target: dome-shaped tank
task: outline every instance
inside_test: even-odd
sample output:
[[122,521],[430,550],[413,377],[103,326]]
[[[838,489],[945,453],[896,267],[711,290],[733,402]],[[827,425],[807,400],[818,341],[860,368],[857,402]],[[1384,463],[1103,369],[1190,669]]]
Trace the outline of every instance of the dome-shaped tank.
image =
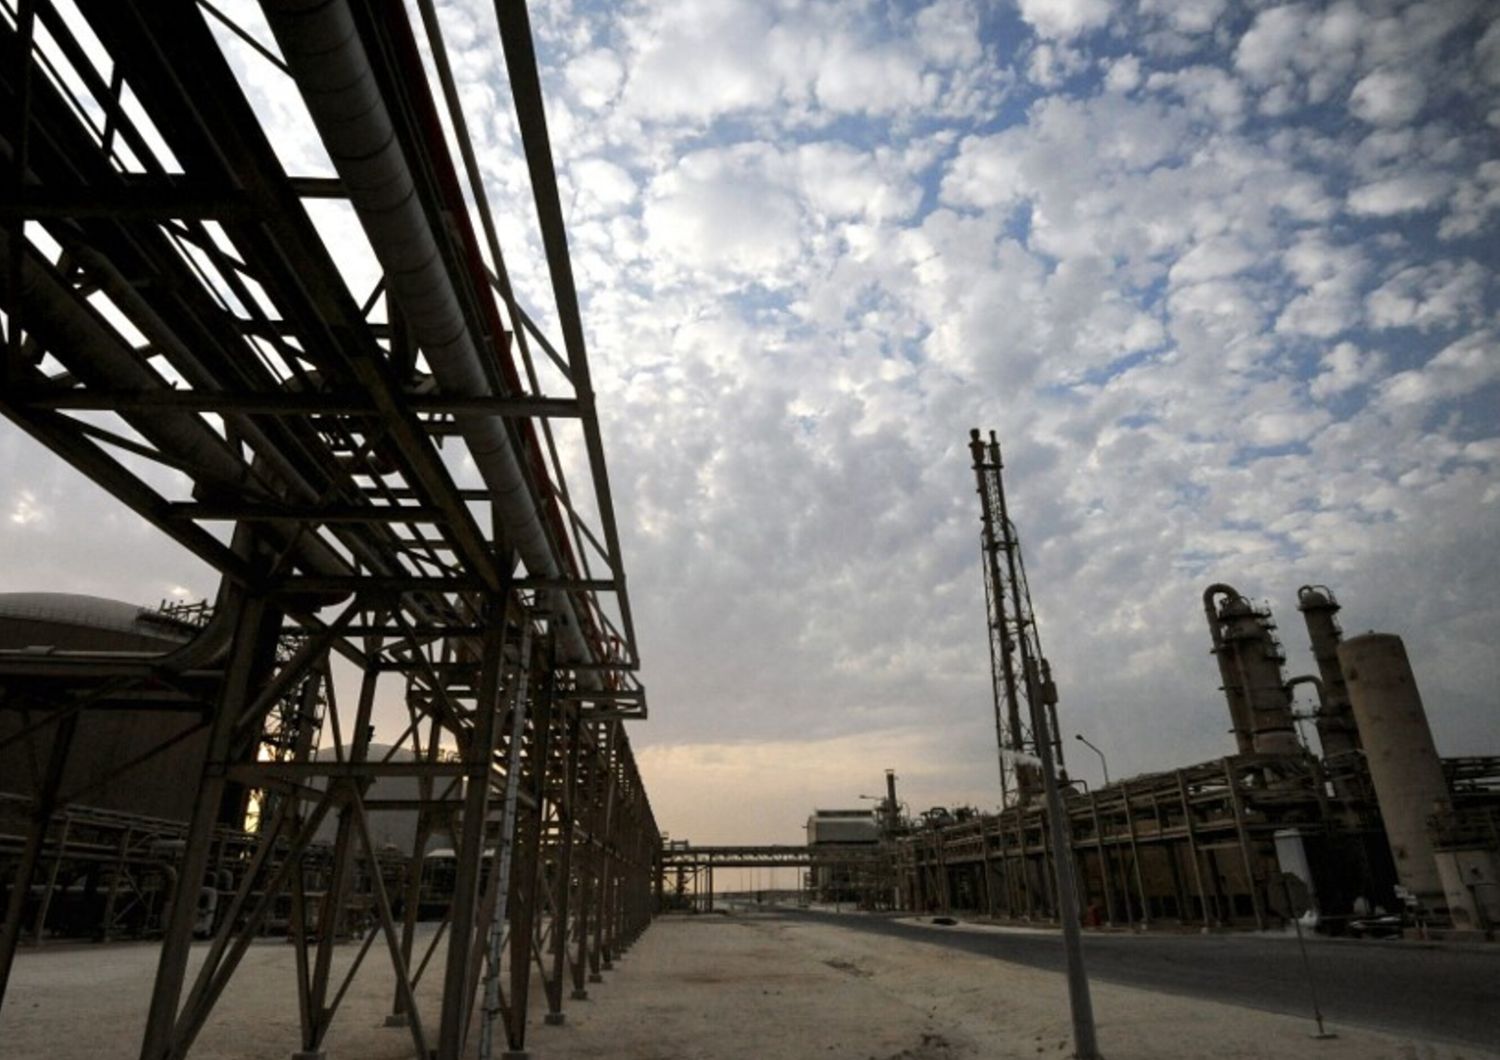
[[[132,709],[86,711],[77,729],[61,784],[62,793],[84,792],[79,801],[89,806],[179,821],[190,815],[197,788],[207,730],[184,737],[144,765],[95,787],[119,766],[192,728],[198,722],[194,713],[169,710]],[[188,643],[194,634],[193,626],[134,604],[85,595],[47,592],[0,593],[0,651],[76,651],[163,654]],[[0,748],[0,791],[31,797],[35,762],[45,762],[51,747],[52,729],[44,726],[33,736]],[[30,723],[21,711],[0,710],[0,743]],[[11,693],[24,696],[25,689],[8,680],[0,669],[0,679]]]

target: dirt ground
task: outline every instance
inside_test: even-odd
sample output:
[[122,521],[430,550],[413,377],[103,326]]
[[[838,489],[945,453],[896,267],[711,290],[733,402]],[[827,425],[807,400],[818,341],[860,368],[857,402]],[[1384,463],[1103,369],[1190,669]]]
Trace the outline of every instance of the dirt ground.
[[[667,916],[658,920],[584,1001],[568,1002],[563,1026],[542,1026],[537,1005],[527,1045],[536,1060],[792,1058],[875,1060],[1066,1057],[1071,1053],[1066,995],[1061,976],[931,945],[762,915]],[[1101,1052],[1111,1060],[1316,1057],[1320,1060],[1454,1060],[1488,1055],[1338,1026],[1336,1040],[1312,1040],[1312,1021],[1096,983],[1093,989]],[[0,1056],[8,1060],[64,1060],[135,1056],[156,952],[150,944],[109,947],[55,947],[20,955],[0,1023]],[[292,959],[287,944],[266,941],[252,949],[200,1039],[194,1057],[284,1060],[296,1049],[297,1010],[290,982]],[[383,1026],[393,980],[379,953],[372,953],[329,1037],[329,1059],[389,1060],[412,1055],[408,1032]],[[424,1014],[431,1025],[436,1018],[436,972],[418,989]]]

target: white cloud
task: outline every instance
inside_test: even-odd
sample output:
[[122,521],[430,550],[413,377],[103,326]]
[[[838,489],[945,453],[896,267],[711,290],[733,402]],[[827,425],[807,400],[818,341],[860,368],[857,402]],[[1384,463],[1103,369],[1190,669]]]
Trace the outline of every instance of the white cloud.
[[1330,244],[1318,237],[1302,237],[1283,254],[1283,265],[1297,282],[1301,292],[1288,302],[1276,321],[1275,329],[1278,333],[1326,338],[1335,336],[1359,324],[1362,312],[1359,294],[1369,267],[1362,252],[1354,246]]
[[1189,110],[1200,117],[1228,127],[1236,125],[1243,117],[1246,105],[1240,82],[1215,66],[1196,65],[1176,71],[1152,74],[1145,84],[1149,90],[1169,92],[1184,102]]
[[1500,86],[1500,19],[1494,19],[1485,31],[1475,42],[1473,52],[1476,67],[1484,81],[1491,85]]
[[1408,123],[1420,113],[1426,101],[1426,91],[1420,79],[1409,71],[1379,69],[1368,74],[1356,83],[1349,97],[1350,110],[1359,118],[1369,123],[1379,125],[1402,125]]
[[1476,332],[1450,344],[1420,368],[1401,372],[1387,378],[1381,386],[1381,401],[1386,407],[1426,406],[1443,399],[1463,396],[1500,379],[1500,347],[1493,332]]
[[576,56],[568,63],[564,75],[569,86],[574,92],[583,106],[590,108],[600,108],[613,101],[617,95],[623,82],[625,70],[618,56],[604,49],[595,49]]
[[1141,63],[1136,55],[1125,55],[1108,63],[1105,79],[1105,85],[1108,90],[1121,93],[1127,93],[1138,87],[1142,80]]
[[1392,216],[1435,208],[1442,203],[1451,186],[1451,179],[1444,174],[1432,172],[1413,172],[1368,183],[1353,190],[1348,196],[1348,207],[1354,214],[1382,217]]
[[776,284],[787,282],[783,270],[798,258],[802,249],[801,215],[798,203],[779,177],[779,156],[766,145],[748,144],[733,149],[704,151],[685,157],[676,168],[651,181],[644,212],[645,229],[651,245],[675,267],[756,275]]
[[981,56],[979,11],[971,0],[940,0],[920,10],[916,17],[917,45],[924,56],[941,65],[959,65],[977,62]]
[[1111,15],[1112,6],[1109,0],[1018,0],[1021,15],[1042,37],[1065,40],[1104,25]]
[[[758,4],[724,1],[651,8],[650,15],[624,24],[631,52],[622,99],[626,109],[643,118],[708,120],[717,115],[775,102],[786,82],[786,72],[776,66],[777,41],[768,12]],[[757,41],[758,47],[744,47],[746,41]]]
[[1348,391],[1375,378],[1383,366],[1384,360],[1378,353],[1363,351],[1350,342],[1342,342],[1329,349],[1322,358],[1322,367],[1309,386],[1311,396],[1319,400],[1325,400]]
[[1349,75],[1358,57],[1357,46],[1367,15],[1349,0],[1342,0],[1321,10],[1299,2],[1262,10],[1239,42],[1235,54],[1235,66],[1254,83],[1281,89],[1272,111],[1284,110],[1293,102],[1325,103]]
[[1140,9],[1142,13],[1164,17],[1173,28],[1184,33],[1203,33],[1212,29],[1228,7],[1228,0],[1141,0]]
[[23,489],[18,492],[13,503],[9,517],[10,523],[17,526],[28,526],[45,521],[46,513],[39,503],[35,494],[31,490]]
[[1439,235],[1446,240],[1471,236],[1481,231],[1500,210],[1500,160],[1488,160],[1479,165],[1469,177],[1460,180],[1451,200],[1451,210],[1439,226]]
[[1221,235],[1202,241],[1177,259],[1168,273],[1172,284],[1183,284],[1223,278],[1235,275],[1257,263],[1261,258],[1237,236]]
[[892,113],[919,108],[932,102],[938,90],[937,79],[924,77],[919,57],[906,47],[894,45],[873,47],[840,37],[822,58],[813,85],[818,102],[832,110],[845,113],[863,112]]
[[626,169],[608,160],[600,158],[585,158],[569,165],[568,173],[577,191],[581,209],[575,208],[574,217],[579,218],[626,206],[634,202],[638,194],[637,182]]
[[1370,323],[1377,328],[1414,327],[1422,330],[1456,327],[1474,320],[1481,312],[1490,277],[1487,271],[1474,260],[1459,262],[1438,262],[1428,266],[1412,266],[1402,269],[1366,297],[1366,306]]

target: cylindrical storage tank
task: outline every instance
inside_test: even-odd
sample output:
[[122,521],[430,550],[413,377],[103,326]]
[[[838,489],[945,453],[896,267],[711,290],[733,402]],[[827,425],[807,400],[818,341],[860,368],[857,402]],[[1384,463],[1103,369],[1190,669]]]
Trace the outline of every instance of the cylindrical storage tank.
[[1438,872],[1429,825],[1431,814],[1449,807],[1449,793],[1427,719],[1402,640],[1393,634],[1369,633],[1343,641],[1337,652],[1346,681],[1353,711],[1399,881],[1427,910],[1440,911],[1447,907],[1443,884]]
[[1331,590],[1323,586],[1303,586],[1298,593],[1298,606],[1304,617],[1323,688],[1323,697],[1316,723],[1324,758],[1334,775],[1360,751],[1359,734],[1352,715],[1346,681],[1338,657],[1338,648],[1343,636],[1336,617],[1340,607]]
[[1500,925],[1500,852],[1485,848],[1440,850],[1436,854],[1437,871],[1443,882],[1450,916],[1456,930],[1468,932],[1490,932]]

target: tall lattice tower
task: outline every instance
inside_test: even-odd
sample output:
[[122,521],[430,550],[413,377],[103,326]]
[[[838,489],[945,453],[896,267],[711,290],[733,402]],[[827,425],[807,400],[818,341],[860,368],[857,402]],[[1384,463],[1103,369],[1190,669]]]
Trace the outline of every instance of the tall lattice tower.
[[1033,719],[1041,719],[1042,737],[1051,743],[1061,782],[1066,782],[1056,716],[1057,697],[1048,662],[1042,655],[1018,535],[1008,515],[1003,482],[1001,449],[993,431],[986,443],[977,428],[970,432],[970,448],[981,502],[983,578],[986,592],[989,641],[1002,805],[1025,804],[1040,796],[1043,790]]

